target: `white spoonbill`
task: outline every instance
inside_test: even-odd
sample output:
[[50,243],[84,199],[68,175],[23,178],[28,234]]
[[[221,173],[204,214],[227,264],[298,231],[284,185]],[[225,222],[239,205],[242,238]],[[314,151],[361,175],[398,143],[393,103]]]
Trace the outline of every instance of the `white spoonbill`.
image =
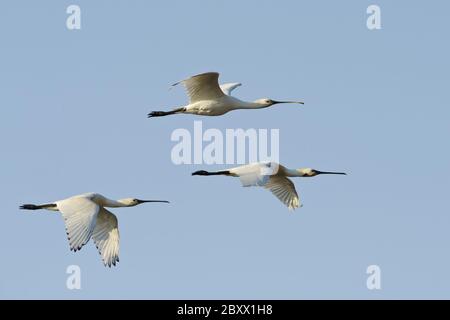
[[215,175],[222,175],[235,177],[239,177],[243,186],[245,187],[254,186],[261,186],[269,190],[282,202],[291,210],[299,207],[300,203],[299,198],[293,183],[288,177],[312,177],[321,174],[329,174],[346,175],[346,173],[340,172],[331,172],[321,171],[309,168],[289,169],[275,162],[261,162],[241,166],[222,171],[210,172],[202,170],[192,173],[192,175],[208,176]]
[[168,203],[168,201],[162,200],[141,200],[133,198],[128,198],[115,201],[96,193],[89,193],[75,196],[48,204],[39,205],[27,204],[21,205],[19,209],[34,210],[44,209],[54,211],[60,211],[65,223],[66,230],[71,250],[76,251],[81,249],[89,240],[92,237],[105,265],[110,267],[119,261],[119,238],[118,221],[116,217],[112,212],[108,211],[105,207],[132,207],[143,203],[154,202],[161,202]]
[[189,105],[178,107],[170,111],[154,111],[149,113],[147,117],[156,117],[183,113],[210,116],[219,116],[233,110],[242,109],[257,109],[266,108],[276,104],[284,103],[305,104],[300,101],[278,101],[266,98],[260,99],[253,102],[246,102],[230,96],[231,91],[242,84],[238,83],[228,83],[221,86],[218,84],[219,73],[213,72],[200,74],[174,84],[174,85],[183,84],[186,88],[189,99]]

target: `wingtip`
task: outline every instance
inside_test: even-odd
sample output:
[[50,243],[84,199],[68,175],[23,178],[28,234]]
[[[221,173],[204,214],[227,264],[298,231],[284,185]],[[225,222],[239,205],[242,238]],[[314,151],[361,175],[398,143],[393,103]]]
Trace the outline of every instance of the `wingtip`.
[[109,261],[105,262],[107,261],[102,260],[105,267],[109,267],[110,269],[114,266],[115,268],[117,265],[118,262],[119,264],[119,258],[118,257],[114,259],[116,260]]

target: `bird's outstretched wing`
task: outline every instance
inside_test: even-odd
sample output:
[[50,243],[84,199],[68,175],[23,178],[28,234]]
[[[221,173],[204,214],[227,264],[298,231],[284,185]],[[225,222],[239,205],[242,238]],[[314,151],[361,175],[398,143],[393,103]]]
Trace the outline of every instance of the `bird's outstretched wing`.
[[266,184],[270,176],[264,173],[264,164],[254,163],[255,164],[250,164],[243,166],[230,170],[230,171],[238,176],[243,187],[258,186],[262,186]]
[[70,249],[76,251],[81,249],[89,240],[95,227],[100,207],[88,197],[75,197],[57,202],[57,206],[62,215],[63,216],[70,246]]
[[101,208],[98,214],[97,219],[96,225],[92,236],[96,246],[102,258],[104,265],[111,267],[111,265],[116,265],[116,262],[119,262],[119,238],[118,221],[115,215],[111,212],[103,208]]
[[274,175],[270,177],[264,187],[269,190],[282,202],[290,209],[288,210],[293,210],[299,207],[300,203],[299,198],[294,185],[293,182],[286,177]]
[[193,76],[192,77],[173,84],[175,86],[181,83],[185,86],[191,104],[199,101],[206,100],[212,100],[220,98],[226,95],[224,93],[220,88],[218,83],[219,73],[213,72],[205,73]]
[[229,170],[233,175],[238,176],[241,182],[243,187],[256,186],[263,186],[267,183],[271,176],[277,173],[279,168],[279,164],[272,162],[260,162],[254,163],[234,168],[232,168]]
[[220,85],[220,89],[222,90],[224,94],[231,96],[231,92],[236,88],[242,85],[241,83],[227,83]]

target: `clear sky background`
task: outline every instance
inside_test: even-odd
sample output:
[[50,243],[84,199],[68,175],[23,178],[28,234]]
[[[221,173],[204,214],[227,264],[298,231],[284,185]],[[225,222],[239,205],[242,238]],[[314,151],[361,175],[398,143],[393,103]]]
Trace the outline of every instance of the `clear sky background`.
[[[184,298],[260,298],[264,299],[337,298],[450,298],[450,215],[448,203],[450,186],[449,32],[448,17],[450,10],[448,1],[189,1],[8,1],[3,1],[0,8],[0,247],[0,298]],[[178,128],[193,129],[193,120],[203,120],[203,128],[280,128],[280,161],[288,167],[311,167],[321,170],[347,171],[349,176],[324,176],[294,180],[305,207],[291,213],[265,189],[240,187],[240,180],[223,177],[191,177],[190,172],[201,169],[215,170],[224,166],[175,165],[171,163],[172,131]],[[118,217],[121,236],[120,262],[116,268],[105,268],[92,242],[76,253],[70,252],[60,214],[45,211],[29,212],[17,210],[22,203],[44,203],[91,191],[113,198],[158,198],[171,200],[171,205],[155,204],[112,210]],[[221,117],[176,116],[147,120],[147,112],[185,104],[183,89],[167,90],[171,83],[204,71],[219,71],[223,82],[243,82],[234,95],[247,101],[267,96],[274,99],[304,99],[306,106],[282,105],[259,111],[236,111]],[[70,32],[66,27],[66,7],[77,3],[82,9],[82,30]],[[371,3],[381,6],[382,30],[371,31],[366,28],[366,9]],[[372,292],[366,288],[366,267],[373,264],[380,265],[382,290]],[[66,289],[66,267],[73,264],[81,266],[82,290]]]

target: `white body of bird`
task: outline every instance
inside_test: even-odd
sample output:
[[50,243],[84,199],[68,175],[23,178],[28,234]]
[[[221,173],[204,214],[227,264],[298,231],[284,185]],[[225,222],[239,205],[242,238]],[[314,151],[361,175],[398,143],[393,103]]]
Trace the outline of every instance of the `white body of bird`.
[[223,175],[235,177],[239,177],[241,182],[244,187],[255,186],[260,186],[269,190],[282,202],[291,210],[298,208],[301,204],[294,183],[287,177],[312,177],[321,174],[334,174],[345,175],[345,173],[339,172],[331,172],[319,171],[311,168],[289,169],[275,162],[259,162],[232,168],[226,170],[213,172],[203,171],[203,170],[192,173],[192,175],[210,176],[211,175]]
[[44,209],[54,211],[59,211],[64,219],[67,234],[71,251],[76,251],[81,249],[92,237],[105,265],[110,267],[119,261],[119,238],[118,221],[116,216],[104,207],[114,208],[135,206],[147,202],[168,202],[163,200],[141,200],[133,198],[129,198],[118,200],[111,200],[97,193],[86,193],[48,204],[40,205],[26,204],[21,206],[20,209],[32,210]]
[[191,114],[207,116],[219,116],[233,110],[242,109],[257,109],[266,108],[276,104],[285,103],[304,104],[300,101],[277,101],[266,98],[260,99],[253,102],[248,102],[240,100],[230,95],[235,88],[241,85],[240,83],[230,83],[219,85],[218,79],[220,73],[212,72],[200,74],[174,84],[173,86],[180,84],[184,85],[187,91],[189,98],[189,105],[176,108],[171,111],[154,111],[149,113],[147,117],[156,117],[182,113],[187,114]]

